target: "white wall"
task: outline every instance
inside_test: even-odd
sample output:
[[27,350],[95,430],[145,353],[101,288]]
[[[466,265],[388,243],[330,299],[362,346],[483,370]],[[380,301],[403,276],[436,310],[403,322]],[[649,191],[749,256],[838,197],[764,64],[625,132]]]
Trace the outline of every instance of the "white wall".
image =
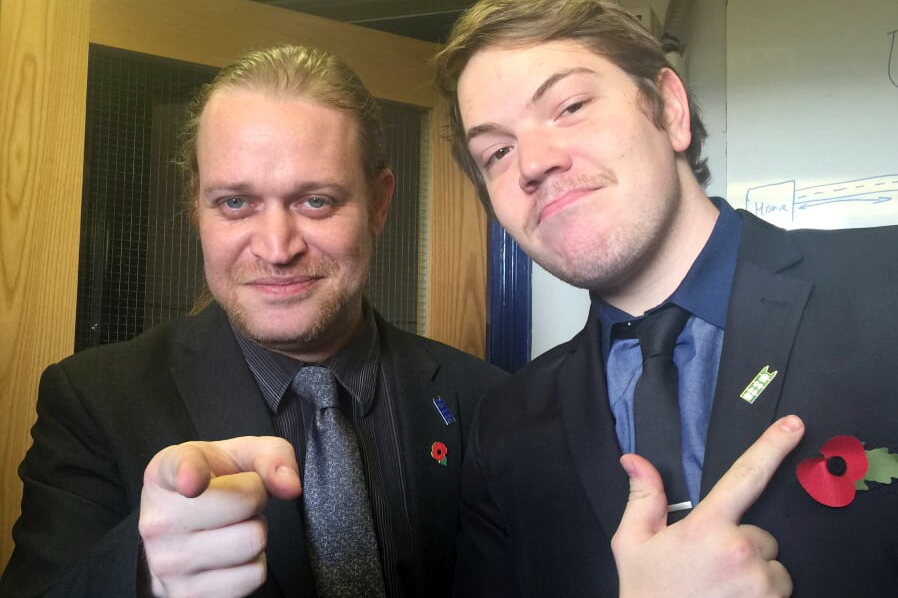
[[726,67],[727,56],[726,47],[726,0],[694,0],[690,17],[684,58],[686,79],[695,100],[701,109],[703,121],[709,134],[703,152],[707,158],[712,177],[706,189],[709,195],[725,196],[727,179],[727,140],[726,107],[727,78]]
[[[694,0],[688,30],[684,60],[686,80],[702,111],[703,121],[710,134],[703,154],[709,158],[712,179],[707,190],[710,195],[725,195],[726,185],[726,0]],[[581,329],[588,314],[589,304],[588,292],[561,282],[534,263],[532,277],[532,318],[531,357],[536,357],[550,348],[569,339]]]
[[727,178],[729,200],[781,227],[827,229],[898,224],[898,52],[895,35],[898,28],[898,0],[866,0],[850,3],[838,0],[730,0],[727,11],[727,111],[728,123],[727,152],[731,160]]
[[572,286],[559,280],[534,263],[531,276],[532,296],[531,358],[538,356],[548,349],[569,339],[579,331],[585,323],[589,307],[589,297],[587,291]]

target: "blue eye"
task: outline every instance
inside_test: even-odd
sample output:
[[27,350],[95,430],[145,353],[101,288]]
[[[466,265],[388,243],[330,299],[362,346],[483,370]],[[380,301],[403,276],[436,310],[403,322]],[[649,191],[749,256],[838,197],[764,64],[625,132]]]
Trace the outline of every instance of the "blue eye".
[[319,196],[312,196],[306,200],[306,204],[313,208],[321,208],[326,206],[328,202],[326,198]]
[[246,201],[242,198],[238,197],[230,197],[225,199],[223,203],[227,208],[234,210],[240,209],[246,205]]

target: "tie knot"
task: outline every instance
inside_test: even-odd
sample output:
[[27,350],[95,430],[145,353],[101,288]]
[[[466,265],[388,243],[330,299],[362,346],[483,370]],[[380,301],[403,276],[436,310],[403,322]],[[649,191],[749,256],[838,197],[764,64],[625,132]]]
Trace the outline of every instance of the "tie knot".
[[336,384],[333,374],[326,367],[310,365],[302,367],[293,379],[291,386],[294,392],[303,400],[309,400],[319,409],[323,409],[337,406],[338,402]]
[[651,313],[638,323],[636,333],[642,353],[643,361],[656,356],[663,355],[672,356],[676,341],[690,316],[689,312],[673,304],[669,304]]

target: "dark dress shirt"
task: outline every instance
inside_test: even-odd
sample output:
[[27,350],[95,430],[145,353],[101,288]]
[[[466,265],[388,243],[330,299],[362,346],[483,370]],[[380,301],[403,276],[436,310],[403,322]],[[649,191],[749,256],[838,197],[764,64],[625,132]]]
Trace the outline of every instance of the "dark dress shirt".
[[[742,223],[735,211],[722,198],[712,198],[720,213],[711,235],[682,282],[670,297],[658,306],[672,302],[692,314],[677,342],[673,357],[679,371],[681,434],[683,450],[682,459],[691,501],[696,504],[698,500],[705,446],[723,339],[728,302],[736,266]],[[601,322],[601,339],[602,355],[605,362],[609,401],[615,418],[617,436],[622,452],[634,452],[633,403],[634,388],[642,370],[641,353],[636,339],[612,339],[612,331],[615,326],[622,326],[639,319],[605,302],[592,293],[592,304]]]
[[[370,307],[366,305],[364,327],[344,348],[321,364],[331,370],[338,382],[341,409],[351,422],[358,437],[379,546],[387,596],[400,598],[404,595],[398,569],[402,554],[409,554],[412,549],[410,523],[399,446],[395,401],[387,384],[380,355],[381,346],[376,322]],[[304,467],[305,439],[315,419],[314,407],[307,402],[298,401],[298,406],[287,408],[289,402],[299,400],[292,392],[287,392],[292,380],[304,363],[260,346],[243,337],[235,330],[235,336],[271,413],[275,431],[293,444],[301,473]],[[302,499],[296,502],[302,510]]]

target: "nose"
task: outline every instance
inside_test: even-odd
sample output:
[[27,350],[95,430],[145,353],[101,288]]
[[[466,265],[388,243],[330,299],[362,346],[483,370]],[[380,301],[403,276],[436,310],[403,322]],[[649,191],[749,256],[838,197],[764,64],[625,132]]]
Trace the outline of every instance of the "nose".
[[305,251],[306,245],[300,222],[301,218],[285,206],[274,206],[265,210],[257,220],[258,228],[254,233],[251,248],[254,255],[265,262],[275,265],[287,265],[298,255]]
[[532,132],[526,135],[519,135],[517,139],[517,156],[519,163],[520,176],[519,183],[522,189],[529,193],[536,191],[545,179],[551,175],[567,171],[571,166],[571,159],[566,147],[553,137],[549,132],[542,130]]

